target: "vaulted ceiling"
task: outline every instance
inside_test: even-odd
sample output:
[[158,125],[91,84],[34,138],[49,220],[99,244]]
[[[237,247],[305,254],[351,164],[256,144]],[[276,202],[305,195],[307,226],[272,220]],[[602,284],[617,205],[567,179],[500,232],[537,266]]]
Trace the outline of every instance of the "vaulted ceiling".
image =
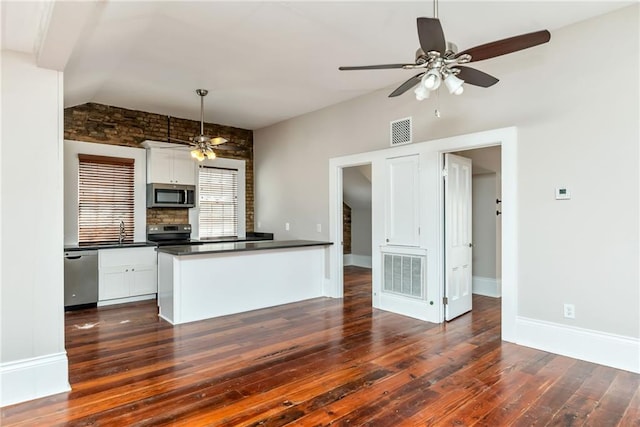
[[[2,1],[2,48],[36,54],[41,66],[64,70],[65,107],[93,102],[199,120],[199,101],[194,89],[203,88],[210,90],[205,102],[205,121],[252,129],[256,129],[381,89],[392,89],[416,72],[411,70],[339,71],[337,66],[412,62],[417,48],[416,20],[418,16],[433,16],[433,2],[363,1],[358,2],[324,1],[249,2],[241,1],[177,1],[19,2]],[[549,2],[466,1],[440,0],[439,15],[447,37],[463,49],[498,39],[542,29],[553,30],[627,5],[634,2],[553,1]],[[527,55],[525,50],[513,55]]]

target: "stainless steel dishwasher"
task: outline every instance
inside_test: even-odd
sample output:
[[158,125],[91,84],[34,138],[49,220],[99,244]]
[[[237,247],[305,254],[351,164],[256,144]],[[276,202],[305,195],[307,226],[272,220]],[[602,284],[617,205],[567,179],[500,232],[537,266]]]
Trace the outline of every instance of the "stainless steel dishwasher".
[[65,309],[70,309],[97,306],[98,296],[98,250],[81,250],[79,251],[65,251],[64,256],[64,303]]

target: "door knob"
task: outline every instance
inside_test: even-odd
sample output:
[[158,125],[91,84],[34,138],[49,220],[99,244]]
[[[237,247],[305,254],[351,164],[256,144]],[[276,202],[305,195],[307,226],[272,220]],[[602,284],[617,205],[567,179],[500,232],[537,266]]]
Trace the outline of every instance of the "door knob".
[[472,248],[473,246],[473,244],[472,243],[468,243],[468,247]]

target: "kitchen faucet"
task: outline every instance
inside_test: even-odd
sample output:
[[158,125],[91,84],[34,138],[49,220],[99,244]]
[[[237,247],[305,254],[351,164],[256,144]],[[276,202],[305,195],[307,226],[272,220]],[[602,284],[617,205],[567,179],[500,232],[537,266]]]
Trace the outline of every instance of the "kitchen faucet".
[[119,229],[119,244],[122,244],[126,236],[124,221],[121,220],[120,222]]

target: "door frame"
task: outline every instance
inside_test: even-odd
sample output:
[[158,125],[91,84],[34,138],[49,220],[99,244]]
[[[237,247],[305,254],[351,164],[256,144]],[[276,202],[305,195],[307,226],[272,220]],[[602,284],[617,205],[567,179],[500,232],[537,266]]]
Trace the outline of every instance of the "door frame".
[[[334,298],[343,298],[344,294],[343,271],[344,267],[343,240],[343,168],[354,167],[368,164],[373,168],[373,161],[376,156],[372,153],[362,153],[349,156],[331,159],[329,167],[329,186],[330,190],[329,211],[329,229],[330,241],[335,243],[329,247],[328,282],[325,288],[325,295]],[[373,190],[374,181],[373,170],[371,182],[372,192],[372,228],[374,223]],[[372,283],[374,272],[372,269]],[[374,252],[372,247],[372,256]]]
[[[501,145],[501,151],[502,235],[501,241],[502,245],[502,292],[501,307],[502,339],[506,341],[515,342],[517,337],[516,325],[517,315],[518,271],[518,208],[517,179],[518,175],[517,166],[517,131],[515,127],[507,128],[450,138],[443,140],[438,152],[438,171],[442,171],[444,167],[444,154],[452,152],[482,148]],[[439,246],[444,252],[444,214],[445,210],[444,193],[444,188],[442,184],[442,173],[438,175],[438,210]],[[443,298],[445,283],[444,258],[438,264],[440,272],[440,291]],[[444,306],[439,319],[444,323]]]
[[[335,158],[329,159],[329,227],[330,241],[336,243],[328,247],[328,266],[325,296],[343,298],[343,273],[342,242],[342,168],[372,163],[372,245],[384,235],[378,236],[383,228],[384,202],[380,197],[377,180],[382,178],[385,169],[378,170],[386,157],[413,154],[420,154],[423,158],[424,173],[421,179],[425,193],[435,195],[433,202],[429,201],[427,209],[421,211],[421,222],[424,229],[422,235],[427,236],[428,264],[427,290],[432,289],[429,283],[434,283],[433,296],[442,302],[444,286],[443,280],[444,266],[442,251],[444,247],[443,206],[443,187],[441,183],[443,153],[501,145],[502,227],[502,340],[515,342],[517,338],[516,322],[517,318],[518,274],[518,171],[517,158],[518,152],[517,129],[512,127],[498,129],[410,144]],[[433,307],[438,310],[433,320],[444,322],[444,309],[438,304]],[[372,261],[372,275],[378,275],[379,262]],[[379,252],[374,246],[372,252],[374,259]],[[375,278],[373,282],[375,294]]]

